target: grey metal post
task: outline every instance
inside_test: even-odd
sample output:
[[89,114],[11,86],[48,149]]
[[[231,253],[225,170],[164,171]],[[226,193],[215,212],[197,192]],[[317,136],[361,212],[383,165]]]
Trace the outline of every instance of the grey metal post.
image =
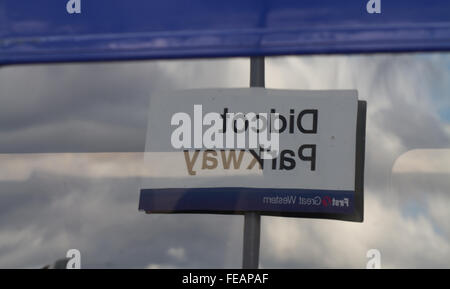
[[250,61],[250,87],[265,87],[265,63],[264,56],[258,57],[260,56],[256,57],[251,57]]
[[[244,229],[243,252],[243,269],[258,269],[259,263],[260,237],[260,233],[261,217],[258,213],[254,212],[247,212],[244,217]],[[265,87],[265,69],[264,56],[260,57],[251,57],[250,62],[250,87]]]

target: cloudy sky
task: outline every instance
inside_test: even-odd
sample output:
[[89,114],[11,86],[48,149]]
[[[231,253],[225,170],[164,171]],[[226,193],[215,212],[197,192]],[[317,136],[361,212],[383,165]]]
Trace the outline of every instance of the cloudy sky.
[[[75,248],[81,250],[82,267],[135,268],[236,268],[241,267],[243,217],[214,215],[147,215],[137,210],[141,176],[138,165],[145,147],[149,95],[168,89],[247,87],[249,82],[249,59],[238,58],[224,60],[189,60],[91,64],[34,65],[0,68],[0,267],[39,267],[64,257],[68,249]],[[382,268],[450,267],[450,54],[412,54],[399,55],[288,57],[268,58],[266,62],[266,86],[270,88],[291,89],[358,89],[360,98],[368,101],[365,180],[365,223],[351,223],[339,221],[268,217],[262,217],[260,266],[264,268],[365,268],[367,249],[380,249]]]

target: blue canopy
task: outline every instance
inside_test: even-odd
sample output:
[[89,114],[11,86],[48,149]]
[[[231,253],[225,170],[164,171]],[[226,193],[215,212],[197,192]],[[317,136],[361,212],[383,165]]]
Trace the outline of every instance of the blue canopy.
[[431,51],[450,51],[450,0],[381,0],[381,13],[367,13],[367,0],[221,0],[79,0],[80,9],[67,0],[43,0],[35,1],[13,0],[0,0],[0,64],[47,62],[87,61],[176,58],[302,54]]

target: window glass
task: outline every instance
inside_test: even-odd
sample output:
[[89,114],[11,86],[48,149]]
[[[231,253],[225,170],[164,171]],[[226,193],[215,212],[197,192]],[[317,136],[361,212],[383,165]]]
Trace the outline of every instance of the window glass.
[[[82,268],[241,268],[243,217],[227,215],[193,215],[147,214],[138,211],[140,180],[144,170],[141,162],[145,145],[150,94],[169,89],[249,87],[249,58],[233,58],[229,59],[176,60],[104,63],[14,66],[0,67],[0,267],[39,268],[65,257],[67,250],[74,248],[81,251]],[[333,268],[338,267],[365,268],[367,261],[366,252],[373,248],[380,250],[383,268],[400,267],[450,267],[450,226],[449,220],[450,192],[450,175],[450,55],[445,53],[416,54],[333,56],[266,57],[266,87],[281,89],[357,89],[360,99],[367,101],[366,155],[365,162],[365,214],[363,224],[338,221],[271,217],[262,217],[260,268]]]

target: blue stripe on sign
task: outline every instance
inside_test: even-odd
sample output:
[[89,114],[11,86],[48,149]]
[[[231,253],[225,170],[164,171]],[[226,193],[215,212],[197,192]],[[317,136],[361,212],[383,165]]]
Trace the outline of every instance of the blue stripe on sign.
[[155,189],[142,189],[140,195],[139,210],[154,213],[199,212],[235,212],[256,211],[260,212],[321,213],[329,213],[354,214],[354,191],[340,190],[321,190],[299,189],[265,188],[225,187],[219,188],[177,188]]

